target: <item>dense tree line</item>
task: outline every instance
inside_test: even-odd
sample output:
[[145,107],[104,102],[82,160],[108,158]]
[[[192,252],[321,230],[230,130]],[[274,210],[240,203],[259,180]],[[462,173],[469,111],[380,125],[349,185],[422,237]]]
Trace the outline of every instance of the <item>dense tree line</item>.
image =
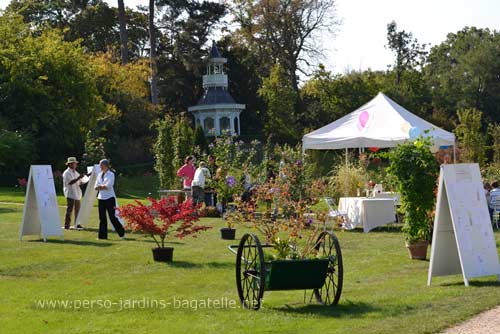
[[[481,113],[479,128],[486,135],[484,144],[494,146],[496,123],[500,122],[500,34],[496,31],[467,27],[449,34],[444,42],[431,47],[422,44],[409,32],[399,29],[394,21],[387,24],[387,46],[394,54],[394,63],[384,71],[356,71],[340,74],[329,73],[318,61],[322,51],[317,38],[322,33],[330,33],[337,25],[334,0],[233,0],[227,3],[187,0],[151,0],[149,7],[129,8],[126,1],[117,1],[118,9],[101,0],[13,0],[0,17],[0,173],[22,170],[32,161],[60,165],[67,155],[93,156],[89,149],[97,146],[118,164],[132,164],[154,160],[153,148],[159,128],[173,127],[167,140],[185,144],[180,137],[193,138],[194,129],[187,130],[190,118],[186,111],[188,106],[195,104],[202,93],[201,77],[204,73],[210,38],[217,36],[220,52],[227,58],[231,94],[248,108],[242,113],[242,137],[265,139],[283,143],[297,143],[306,131],[322,126],[352,111],[382,91],[413,112],[449,130],[454,130],[462,120],[472,120],[471,109]],[[29,160],[14,157],[20,150],[30,156]],[[494,154],[486,152],[483,159],[492,159]],[[170,156],[183,153],[184,149],[176,149]]]

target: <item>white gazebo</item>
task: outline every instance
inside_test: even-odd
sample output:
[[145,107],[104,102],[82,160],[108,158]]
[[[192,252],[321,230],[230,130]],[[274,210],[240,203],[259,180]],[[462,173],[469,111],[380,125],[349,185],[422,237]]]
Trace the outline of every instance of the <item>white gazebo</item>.
[[232,96],[228,93],[228,77],[224,70],[224,66],[228,59],[221,57],[214,40],[210,54],[210,58],[207,67],[207,73],[203,77],[203,83],[204,93],[198,102],[196,106],[190,106],[187,110],[195,116],[195,124],[202,127],[206,136],[219,136],[224,134],[237,135],[241,133],[240,122],[240,113],[245,109],[245,105],[236,103]]
[[303,150],[312,149],[341,149],[374,147],[381,148],[394,147],[407,141],[415,139],[420,135],[432,138],[435,150],[442,146],[455,146],[455,135],[436,126],[413,114],[380,92],[377,96],[367,103],[349,114],[323,127],[303,136]]

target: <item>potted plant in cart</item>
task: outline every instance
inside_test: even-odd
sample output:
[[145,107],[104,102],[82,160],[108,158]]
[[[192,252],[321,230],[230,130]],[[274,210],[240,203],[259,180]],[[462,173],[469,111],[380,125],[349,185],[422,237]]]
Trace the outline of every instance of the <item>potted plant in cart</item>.
[[395,178],[397,186],[397,190],[401,197],[401,209],[404,214],[404,224],[402,229],[410,255],[411,259],[425,259],[430,238],[430,214],[434,208],[435,200],[435,193],[434,191],[439,171],[439,164],[430,149],[432,145],[431,139],[420,137],[413,142],[408,142],[387,153],[386,156],[391,160],[387,172]]
[[189,236],[196,237],[198,233],[209,229],[212,227],[197,224],[199,219],[196,211],[200,206],[194,206],[191,199],[182,203],[178,203],[173,195],[169,197],[158,200],[148,197],[149,205],[146,205],[138,201],[134,204],[129,204],[118,208],[120,217],[126,221],[128,226],[134,231],[139,231],[150,235],[153,239],[158,247],[152,249],[154,260],[162,262],[172,262],[173,258],[173,247],[165,247],[165,241],[169,236],[173,236],[179,239]]
[[[236,254],[236,280],[239,297],[244,307],[258,310],[265,291],[311,289],[317,301],[325,305],[334,305],[338,303],[342,291],[343,271],[342,257],[339,243],[333,232],[323,230],[327,217],[326,213],[316,210],[314,222],[310,222],[312,206],[318,203],[319,199],[317,195],[323,192],[324,181],[310,182],[305,177],[303,164],[299,161],[283,163],[280,170],[281,177],[256,186],[252,202],[240,203],[241,211],[245,212],[244,221],[252,224],[254,228],[264,234],[266,243],[261,243],[257,235],[248,233],[243,236],[236,250],[236,245],[229,246]],[[272,203],[264,206],[260,215],[256,215],[255,210],[259,209],[259,203]]]

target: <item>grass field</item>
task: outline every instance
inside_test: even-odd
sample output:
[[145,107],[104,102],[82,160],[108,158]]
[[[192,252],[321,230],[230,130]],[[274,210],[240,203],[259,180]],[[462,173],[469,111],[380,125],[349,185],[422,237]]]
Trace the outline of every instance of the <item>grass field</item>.
[[[171,242],[175,248],[173,265],[152,262],[151,249],[154,245],[149,238],[136,234],[129,234],[129,240],[121,240],[113,233],[108,241],[96,241],[97,216],[95,211],[87,231],[65,231],[65,241],[53,239],[46,243],[33,236],[17,240],[23,206],[0,204],[0,315],[1,333],[160,333],[434,333],[498,304],[500,299],[500,286],[493,277],[472,281],[469,288],[464,287],[460,275],[435,279],[432,287],[426,287],[428,261],[409,261],[400,231],[393,229],[369,233],[345,232],[338,233],[344,257],[344,288],[340,304],[334,308],[304,303],[304,291],[265,292],[262,310],[250,311],[231,306],[238,305],[234,274],[235,256],[226,249],[228,242],[219,238],[220,219],[204,219],[205,223],[215,227],[198,238]],[[228,307],[201,308],[208,299],[223,301]],[[71,304],[54,306],[42,305],[45,301]],[[242,235],[243,230],[240,226],[237,237]],[[192,307],[181,307],[190,302]],[[497,245],[500,234],[496,232]]]
[[[118,177],[115,190],[119,199],[119,204],[126,204],[134,202],[136,199],[139,200],[143,199],[149,196],[156,196],[159,185],[156,176],[145,176],[141,177]],[[24,203],[25,193],[20,188],[12,187],[0,187],[0,202]],[[57,191],[57,200],[59,205],[66,205],[66,201],[61,191]],[[96,200],[95,206],[97,206],[97,202]]]

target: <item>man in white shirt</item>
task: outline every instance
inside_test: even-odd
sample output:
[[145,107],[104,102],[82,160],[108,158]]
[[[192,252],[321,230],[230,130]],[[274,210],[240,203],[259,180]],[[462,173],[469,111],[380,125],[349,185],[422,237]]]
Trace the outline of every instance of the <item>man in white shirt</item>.
[[205,162],[199,162],[199,166],[196,170],[191,184],[193,203],[196,205],[204,201],[205,197],[204,190],[206,182],[206,179],[211,177],[210,172],[206,166]]
[[81,174],[76,171],[76,169],[78,162],[75,157],[69,157],[66,164],[68,167],[63,174],[63,189],[64,195],[67,201],[67,208],[65,218],[65,222],[64,229],[70,229],[71,215],[74,209],[75,219],[75,229],[84,229],[80,224],[76,225],[76,221],[80,208],[80,201],[82,196],[82,192],[80,188],[81,184],[88,182],[88,178],[85,174]]

